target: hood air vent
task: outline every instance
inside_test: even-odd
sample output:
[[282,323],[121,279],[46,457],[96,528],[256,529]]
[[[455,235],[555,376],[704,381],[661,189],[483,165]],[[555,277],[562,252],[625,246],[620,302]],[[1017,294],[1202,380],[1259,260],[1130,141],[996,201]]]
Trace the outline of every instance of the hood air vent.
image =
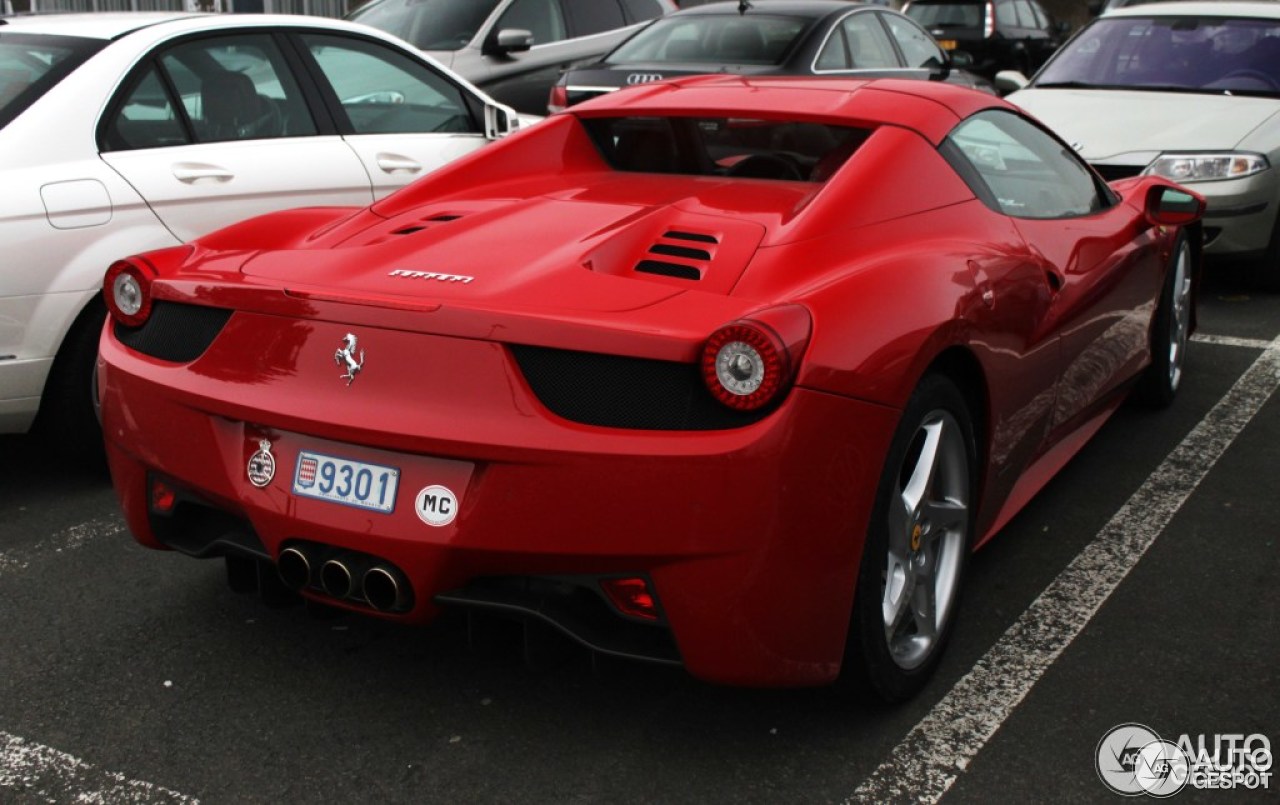
[[430,224],[450,222],[463,217],[458,214],[438,214],[421,219],[421,222],[406,226],[395,230],[390,233],[393,236],[400,236],[413,234],[428,228]]
[[[699,233],[672,230],[664,233],[660,240],[649,248],[649,254],[663,257],[676,258],[684,262],[662,259],[642,259],[635,267],[635,271],[693,281],[700,281],[713,256],[719,241],[715,236]],[[690,243],[707,244],[706,248],[693,247]],[[680,241],[683,243],[672,243],[663,241]]]

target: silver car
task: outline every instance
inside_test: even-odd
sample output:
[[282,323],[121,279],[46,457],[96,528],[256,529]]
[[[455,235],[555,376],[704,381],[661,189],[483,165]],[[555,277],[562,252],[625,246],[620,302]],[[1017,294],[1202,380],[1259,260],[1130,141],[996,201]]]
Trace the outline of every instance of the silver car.
[[393,34],[420,48],[500,101],[528,114],[545,114],[548,92],[563,70],[583,60],[593,60],[612,50],[643,23],[676,9],[672,0],[375,0],[351,13],[348,18]]
[[1025,87],[1008,97],[1052,127],[1108,180],[1141,174],[1158,174],[1181,182],[1208,198],[1205,220],[1206,254],[1260,259],[1258,277],[1266,287],[1280,290],[1280,172],[1276,167],[1280,158],[1280,4],[1269,2],[1177,2],[1121,8],[1094,21],[1067,43],[1030,83],[1019,73],[999,73],[996,84],[1002,88]]

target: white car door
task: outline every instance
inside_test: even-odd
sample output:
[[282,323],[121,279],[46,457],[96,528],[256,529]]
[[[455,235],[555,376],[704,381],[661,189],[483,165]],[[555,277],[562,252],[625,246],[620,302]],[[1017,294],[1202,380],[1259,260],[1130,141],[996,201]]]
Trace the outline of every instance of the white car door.
[[374,196],[380,198],[418,177],[485,144],[484,109],[485,99],[419,60],[377,41],[328,34],[303,32],[297,37],[328,83],[329,101],[348,145],[358,157],[372,181]]
[[317,121],[281,50],[280,40],[268,33],[239,33],[187,41],[161,50],[136,74],[104,119],[100,136],[103,159],[134,187],[176,237],[185,241],[254,215],[292,207],[332,205],[366,205],[372,202],[371,182],[362,164],[327,120]]

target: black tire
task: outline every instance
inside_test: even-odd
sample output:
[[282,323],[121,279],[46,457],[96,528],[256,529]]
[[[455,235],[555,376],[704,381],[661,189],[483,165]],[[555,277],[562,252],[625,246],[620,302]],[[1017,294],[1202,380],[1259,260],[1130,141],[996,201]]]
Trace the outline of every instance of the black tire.
[[69,330],[55,359],[45,386],[34,430],[53,447],[68,455],[98,463],[104,459],[103,437],[96,410],[93,379],[96,368],[98,342],[106,316],[105,306],[100,298],[95,297],[85,308]]
[[1185,235],[1180,233],[1174,245],[1151,332],[1151,362],[1140,378],[1135,391],[1135,398],[1140,404],[1154,408],[1168,407],[1174,399],[1181,384],[1194,301],[1191,251]]
[[[847,690],[868,689],[889,703],[905,700],[921,690],[933,673],[952,631],[972,543],[974,490],[976,486],[976,454],[972,416],[961,390],[945,376],[933,374],[924,377],[909,401],[894,436],[880,480],[863,551],[840,685]],[[891,602],[890,579],[897,579],[896,588],[911,591],[897,596],[899,602],[910,601],[910,608]],[[925,484],[918,483],[926,462],[930,465]],[[932,460],[925,446],[936,437]],[[931,600],[933,613],[924,612]]]

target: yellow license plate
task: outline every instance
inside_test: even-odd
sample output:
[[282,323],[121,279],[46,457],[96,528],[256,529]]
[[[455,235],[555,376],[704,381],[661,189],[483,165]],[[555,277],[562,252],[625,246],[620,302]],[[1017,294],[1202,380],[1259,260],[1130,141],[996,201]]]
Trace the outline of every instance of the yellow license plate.
[[957,40],[938,40],[938,44],[945,50],[950,51],[957,49]]

